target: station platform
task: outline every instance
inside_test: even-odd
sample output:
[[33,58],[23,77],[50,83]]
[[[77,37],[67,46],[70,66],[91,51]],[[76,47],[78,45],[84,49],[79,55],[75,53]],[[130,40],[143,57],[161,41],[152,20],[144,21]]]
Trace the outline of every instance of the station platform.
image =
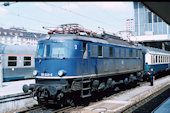
[[[84,113],[120,113],[124,108],[125,110],[128,106],[132,105],[137,102],[147,97],[155,92],[159,91],[162,88],[168,85],[170,85],[170,75],[163,77],[156,80],[155,79],[154,86],[150,86],[150,83],[148,82],[143,85],[130,89],[126,92],[119,95],[112,96],[108,97],[102,101],[96,102],[88,106],[83,108],[84,109],[79,110],[79,112]],[[75,111],[71,112],[74,113],[74,112]]]
[[28,84],[27,85],[35,83],[35,80],[33,79],[30,79],[26,80],[20,80],[16,81],[4,82],[2,83],[2,87],[0,87],[0,97],[4,97],[4,96],[16,94],[23,93],[23,92],[22,88],[24,84]]

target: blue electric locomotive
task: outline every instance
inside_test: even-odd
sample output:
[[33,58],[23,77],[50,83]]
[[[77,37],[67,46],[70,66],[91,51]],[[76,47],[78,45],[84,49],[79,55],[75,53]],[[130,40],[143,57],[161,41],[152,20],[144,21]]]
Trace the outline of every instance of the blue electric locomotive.
[[[32,84],[28,86],[24,84],[23,88],[24,92],[28,92],[29,89],[33,92],[33,96],[37,97],[39,103],[58,103],[63,104],[63,101],[73,105],[73,102],[77,96],[84,98],[91,96],[95,92],[103,91],[107,89],[115,89],[118,85],[123,84],[135,83],[137,80],[141,80],[143,73],[143,59],[142,50],[138,47],[127,42],[123,40],[118,37],[111,35],[105,33],[100,36],[81,28],[76,24],[64,24],[66,25],[61,25],[62,31],[56,30],[51,31],[47,37],[42,38],[38,43],[38,47],[36,56],[35,61],[35,69],[33,73],[36,77],[36,84]],[[80,33],[85,33],[88,35],[84,36]]]

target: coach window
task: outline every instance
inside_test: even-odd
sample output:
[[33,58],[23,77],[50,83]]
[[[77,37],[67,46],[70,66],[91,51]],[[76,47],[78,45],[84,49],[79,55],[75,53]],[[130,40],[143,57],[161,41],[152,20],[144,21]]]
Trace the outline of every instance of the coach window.
[[156,54],[156,63],[158,63],[158,56]]
[[24,57],[24,66],[31,66],[31,57]]
[[153,55],[151,55],[151,65],[153,62]]
[[114,48],[110,47],[109,48],[110,57],[113,57],[113,49]]
[[101,57],[103,56],[103,47],[99,45],[98,48],[98,56]]
[[16,66],[17,64],[17,57],[15,56],[8,56],[8,66]]
[[87,58],[87,43],[83,43],[83,57],[84,59]]
[[163,60],[163,59],[162,55],[161,58],[161,64]]

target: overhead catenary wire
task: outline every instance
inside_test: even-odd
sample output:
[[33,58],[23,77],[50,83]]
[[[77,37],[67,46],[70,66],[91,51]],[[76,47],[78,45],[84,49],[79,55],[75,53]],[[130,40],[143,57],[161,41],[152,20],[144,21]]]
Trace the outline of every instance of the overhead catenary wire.
[[[117,26],[108,24],[108,23],[101,21],[101,20],[86,16],[87,15],[83,15],[79,13],[72,11],[72,10],[60,7],[57,7],[56,5],[48,3],[45,3],[53,7],[66,11],[70,13],[72,13],[76,15],[81,16],[81,17],[89,19],[89,20],[101,23],[112,28],[120,28]],[[36,19],[31,17],[27,17],[22,15],[18,15],[13,13],[11,13],[12,15],[24,18],[30,20],[35,21],[39,23],[43,23],[44,25],[44,23],[52,25],[54,25],[54,23],[50,23],[42,20],[40,20],[36,18]]]
[[86,18],[92,21],[95,21],[96,23],[96,21],[100,23],[105,24],[105,25],[110,27],[113,28],[120,28],[118,26],[112,25],[109,24],[102,21],[98,19],[92,18],[85,15],[80,14],[80,13],[75,12],[71,10],[66,9],[61,7],[57,7],[57,6],[49,3],[45,3],[53,7],[66,11],[70,13],[72,13],[79,16]]

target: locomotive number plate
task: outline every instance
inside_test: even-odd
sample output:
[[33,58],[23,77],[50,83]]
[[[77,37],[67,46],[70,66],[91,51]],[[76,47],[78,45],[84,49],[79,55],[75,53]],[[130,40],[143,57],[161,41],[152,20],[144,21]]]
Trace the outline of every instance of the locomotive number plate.
[[41,76],[49,76],[47,77],[53,76],[53,73],[41,73]]

